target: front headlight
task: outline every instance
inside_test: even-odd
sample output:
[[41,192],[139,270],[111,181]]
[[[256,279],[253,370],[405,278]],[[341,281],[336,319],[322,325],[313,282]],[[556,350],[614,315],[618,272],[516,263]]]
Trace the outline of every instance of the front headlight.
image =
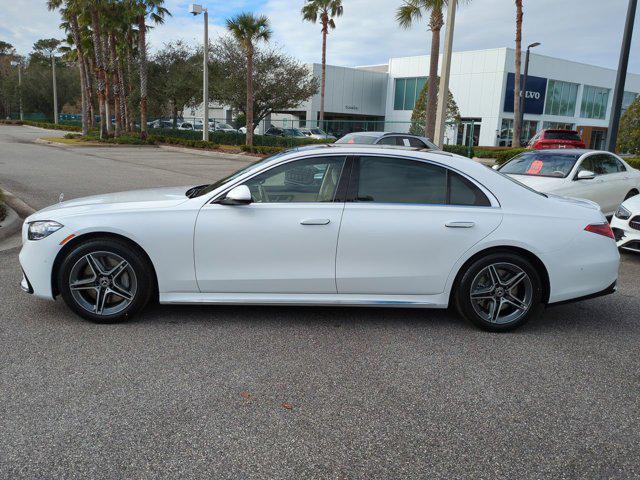
[[31,222],[28,227],[28,240],[39,240],[44,238],[50,235],[58,230],[64,226],[56,221],[44,220],[46,221],[39,221]]
[[621,205],[620,205],[617,210],[615,214],[616,217],[620,219],[625,220],[629,219],[631,216],[631,212]]

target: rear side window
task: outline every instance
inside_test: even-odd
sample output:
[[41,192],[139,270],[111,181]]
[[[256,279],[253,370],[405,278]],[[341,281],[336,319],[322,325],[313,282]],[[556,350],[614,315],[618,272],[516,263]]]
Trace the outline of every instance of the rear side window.
[[554,140],[581,141],[581,138],[577,132],[571,131],[546,131],[544,137],[545,139]]
[[460,205],[491,206],[490,201],[480,189],[464,177],[445,168],[427,163],[413,160],[385,157],[360,157],[359,164],[356,201],[362,202],[443,205],[449,204]]
[[377,138],[377,137],[370,135],[348,134],[336,141],[335,143],[360,144],[373,144]]

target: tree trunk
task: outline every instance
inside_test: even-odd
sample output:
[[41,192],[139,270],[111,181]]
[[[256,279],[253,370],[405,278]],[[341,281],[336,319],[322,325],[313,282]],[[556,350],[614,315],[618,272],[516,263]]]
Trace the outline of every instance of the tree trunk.
[[247,81],[246,120],[247,120],[246,125],[247,130],[246,137],[246,146],[253,146],[254,123],[253,100],[253,45],[249,43],[247,50]]
[[102,55],[99,14],[97,10],[94,7],[91,11],[92,35],[94,50],[94,54],[96,69],[96,85],[98,100],[100,120],[100,138],[104,138],[107,134],[106,126],[107,120],[105,114],[105,75],[104,66],[102,60]]
[[321,87],[320,107],[319,122],[319,127],[324,129],[325,98],[326,72],[326,50],[328,30],[328,17],[326,11],[322,16],[322,64]]
[[105,114],[107,118],[106,129],[109,136],[112,134],[113,128],[111,122],[111,105],[110,107],[111,99],[111,79],[110,77],[112,68],[110,59],[108,43],[108,35],[106,34],[102,36],[102,41],[103,63],[105,71]]
[[118,78],[117,62],[118,63],[115,45],[116,40],[114,33],[109,34],[108,42],[110,61],[111,79],[111,83],[113,87],[113,98],[115,122],[115,136],[119,136],[122,132],[123,128],[122,125],[121,108],[120,101],[121,97],[120,92],[120,84]]
[[74,43],[76,47],[78,57],[77,62],[79,69],[81,92],[81,109],[82,131],[82,135],[88,135],[88,121],[87,114],[88,110],[87,85],[86,86],[87,77],[85,69],[85,64],[84,53],[80,33],[77,16],[75,13],[71,13],[70,22],[71,31]]
[[428,89],[425,124],[425,136],[431,140],[434,140],[437,109],[438,81],[438,72],[440,41],[440,32],[444,22],[441,9],[432,9],[429,25],[432,33],[432,37],[430,57],[430,64],[428,82]]
[[140,135],[142,139],[147,139],[147,87],[146,42],[145,38],[146,34],[145,16],[140,14],[138,18],[139,34],[138,42],[139,40],[138,53],[139,58],[140,92],[140,127],[141,131]]
[[523,10],[522,0],[515,0],[517,12],[516,17],[516,35],[515,58],[514,95],[514,116],[513,129],[512,148],[520,148],[520,143],[521,131],[522,127],[520,119],[521,115],[520,107],[521,87],[520,89],[521,77],[521,48],[522,32]]
[[129,125],[129,131],[135,131],[135,111],[132,98],[133,92],[133,75],[132,71],[134,63],[133,54],[133,37],[131,28],[128,29],[127,36],[127,61],[126,65],[127,69],[127,84],[128,102],[127,106],[128,110],[128,117],[127,121]]
[[95,71],[95,67],[90,67],[90,61],[86,58],[84,59],[85,65],[85,84],[87,100],[89,121],[88,123],[90,128],[95,128],[95,121],[94,98],[92,84],[92,77],[90,74],[91,71]]
[[173,124],[173,128],[177,130],[177,124],[178,112],[177,103],[175,99],[171,99],[171,107]]
[[120,96],[120,112],[121,124],[124,131],[129,131],[129,127],[127,123],[127,101],[128,103],[127,93],[125,89],[124,81],[124,77],[122,65],[122,59],[116,57],[117,71],[117,76],[119,88]]

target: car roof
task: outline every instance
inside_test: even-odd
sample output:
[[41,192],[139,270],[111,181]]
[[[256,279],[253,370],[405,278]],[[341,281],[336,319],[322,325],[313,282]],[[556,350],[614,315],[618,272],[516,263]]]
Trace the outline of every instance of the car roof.
[[362,132],[352,132],[346,135],[359,135],[364,136],[379,137],[395,135],[399,135],[420,138],[419,136],[409,133],[396,132],[374,131],[364,131]]

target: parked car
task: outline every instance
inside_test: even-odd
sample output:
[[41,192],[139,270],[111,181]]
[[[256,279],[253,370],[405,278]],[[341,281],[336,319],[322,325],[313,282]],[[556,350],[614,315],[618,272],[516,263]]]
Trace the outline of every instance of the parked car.
[[184,122],[179,124],[178,125],[178,130],[194,130],[194,126],[192,123],[188,122]]
[[499,171],[540,192],[590,200],[598,204],[606,216],[613,215],[620,203],[640,192],[640,171],[632,168],[618,156],[606,151],[558,149],[560,150],[529,151],[522,153],[500,167]]
[[618,247],[623,250],[640,253],[640,195],[636,195],[626,200],[620,205],[612,219],[611,224]]
[[220,131],[228,133],[238,133],[238,130],[234,128],[230,125],[226,123],[216,122],[214,122],[209,124],[211,132],[212,131]]
[[272,126],[265,132],[265,135],[270,136],[292,137],[295,138],[306,138],[306,135],[297,128],[283,128]]
[[158,119],[151,122],[148,122],[147,124],[149,128],[162,129],[173,129],[173,121],[167,120],[162,120]]
[[346,135],[334,142],[338,144],[383,145],[392,145],[406,147],[410,147],[422,149],[429,149],[438,150],[438,147],[425,137],[402,133],[380,132],[354,132]]
[[94,322],[116,322],[129,319],[155,297],[163,304],[246,304],[383,306],[437,308],[455,306],[461,315],[483,329],[511,330],[537,314],[544,305],[614,292],[620,259],[609,223],[593,203],[542,195],[470,159],[443,152],[409,150],[405,148],[331,144],[281,152],[208,185],[105,194],[58,203],[27,217],[23,229],[23,247],[19,257],[23,272],[22,289],[48,300],[60,295],[74,312]]
[[301,128],[300,130],[305,136],[316,139],[322,140],[335,141],[336,137],[327,133],[323,130],[317,127],[312,127],[310,128]]
[[569,148],[572,149],[585,149],[586,146],[577,131],[570,130],[550,129],[544,129],[539,132],[529,140],[527,147],[538,150],[547,149]]

